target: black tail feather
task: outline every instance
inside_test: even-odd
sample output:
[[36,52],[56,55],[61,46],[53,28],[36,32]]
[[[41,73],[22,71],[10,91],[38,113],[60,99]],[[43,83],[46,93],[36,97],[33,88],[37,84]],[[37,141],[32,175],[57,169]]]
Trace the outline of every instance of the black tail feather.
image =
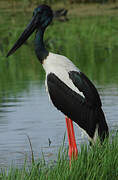
[[98,134],[100,138],[101,144],[103,142],[105,138],[109,137],[109,131],[108,126],[105,119],[105,116],[102,109],[100,107],[100,110],[97,110],[98,118]]

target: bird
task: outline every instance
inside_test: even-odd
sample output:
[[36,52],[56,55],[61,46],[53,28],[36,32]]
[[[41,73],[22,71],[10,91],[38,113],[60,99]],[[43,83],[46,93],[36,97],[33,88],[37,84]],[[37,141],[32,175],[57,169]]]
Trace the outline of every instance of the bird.
[[[64,8],[60,9],[59,9],[55,11],[53,11],[53,16],[57,19],[61,21],[67,21],[68,20],[67,16],[68,10]],[[60,18],[63,17],[63,19]]]
[[12,55],[17,49],[21,47],[34,31],[36,32],[34,43],[34,47],[37,58],[42,65],[45,71],[46,77],[45,82],[47,93],[48,91],[49,98],[54,106],[65,115],[66,125],[69,144],[69,151],[68,151],[70,162],[72,159],[77,159],[78,155],[78,152],[73,125],[73,121],[85,132],[92,143],[96,143],[96,137],[99,137],[101,144],[105,138],[109,136],[109,130],[104,113],[102,109],[102,105],[100,97],[96,88],[94,85],[83,72],[82,72],[66,57],[62,55],[53,53],[48,51],[45,46],[44,40],[44,33],[46,29],[53,19],[53,12],[50,6],[41,3],[38,7],[34,9],[33,15],[31,20],[24,31],[13,46],[8,52],[6,57]]

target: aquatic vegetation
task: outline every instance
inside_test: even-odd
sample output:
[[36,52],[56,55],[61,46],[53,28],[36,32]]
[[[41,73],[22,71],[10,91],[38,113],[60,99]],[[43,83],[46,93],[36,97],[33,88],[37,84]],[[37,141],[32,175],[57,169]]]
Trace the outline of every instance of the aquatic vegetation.
[[99,142],[95,145],[91,147],[87,147],[87,145],[81,145],[77,160],[72,162],[71,167],[69,166],[69,162],[67,157],[67,151],[62,148],[63,153],[61,153],[62,151],[59,151],[57,162],[52,162],[48,164],[46,164],[44,158],[41,160],[33,162],[33,164],[29,167],[27,167],[27,163],[25,160],[24,166],[21,170],[13,166],[7,170],[6,171],[2,169],[0,175],[1,180],[2,179],[17,180],[23,179],[21,180],[28,180],[30,179],[35,180],[40,179],[38,180],[43,180],[47,179],[49,180],[53,180],[57,179],[58,180],[62,179],[63,180],[67,179],[76,180],[80,179],[83,180],[100,180],[109,179],[116,180],[118,177],[118,147],[118,136],[117,134],[112,138],[111,142],[107,140],[106,140],[102,146],[99,143]]
[[[118,61],[116,61],[118,55],[117,50],[118,46],[117,33],[117,24],[118,18],[115,16],[112,17],[108,16],[99,16],[93,17],[71,17],[69,21],[62,23],[54,21],[51,28],[48,28],[45,38],[45,40],[47,47],[51,52],[62,54],[66,56],[70,59],[73,59],[75,64],[80,67],[82,71],[86,74],[92,79],[98,82],[102,83],[106,83],[115,81],[117,80],[111,77],[107,77],[111,74],[117,74],[117,67]],[[4,20],[0,29],[1,38],[0,39],[0,61],[2,68],[0,72],[2,77],[3,72],[7,71],[4,78],[6,78],[9,71],[9,79],[12,74],[15,79],[14,73],[17,72],[17,78],[22,78],[26,77],[26,78],[32,74],[32,78],[38,74],[40,74],[40,77],[43,81],[44,74],[42,68],[36,59],[33,49],[34,44],[33,40],[34,38],[32,37],[28,40],[22,49],[19,49],[20,52],[16,52],[12,58],[11,56],[9,60],[5,57],[8,50],[16,40],[21,33],[24,29],[28,21],[28,17],[32,17],[30,13],[27,13],[27,16],[22,13],[22,21],[20,21],[21,16],[18,12],[14,18],[11,13],[9,13],[9,20],[7,19],[8,17],[4,16],[5,22]],[[40,68],[41,73],[38,72]],[[6,25],[5,21],[8,22]],[[33,64],[33,66],[30,65]]]

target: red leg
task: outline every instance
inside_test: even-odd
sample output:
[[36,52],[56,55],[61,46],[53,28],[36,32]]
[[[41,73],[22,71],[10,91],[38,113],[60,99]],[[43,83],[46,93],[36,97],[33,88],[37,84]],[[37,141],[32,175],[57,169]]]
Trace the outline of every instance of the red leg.
[[67,117],[65,117],[67,130],[68,135],[69,147],[69,155],[70,163],[72,158],[77,159],[78,153],[76,142],[75,137],[74,131],[73,124],[72,120]]

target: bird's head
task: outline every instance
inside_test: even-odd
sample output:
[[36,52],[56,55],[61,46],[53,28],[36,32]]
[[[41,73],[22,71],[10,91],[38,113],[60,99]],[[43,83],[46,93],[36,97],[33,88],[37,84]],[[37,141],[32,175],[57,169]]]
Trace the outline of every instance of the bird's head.
[[53,13],[50,7],[46,5],[42,5],[38,6],[38,7],[34,9],[33,16],[34,22],[36,25],[36,29],[41,28],[45,29],[51,22],[53,17]]
[[9,52],[8,51],[7,57],[14,53],[30,36],[34,31],[40,28],[40,29],[45,30],[46,27],[51,23],[53,16],[53,12],[49,6],[45,5],[42,5],[38,6],[38,7],[34,9],[33,16],[30,22],[24,31],[14,45]]

